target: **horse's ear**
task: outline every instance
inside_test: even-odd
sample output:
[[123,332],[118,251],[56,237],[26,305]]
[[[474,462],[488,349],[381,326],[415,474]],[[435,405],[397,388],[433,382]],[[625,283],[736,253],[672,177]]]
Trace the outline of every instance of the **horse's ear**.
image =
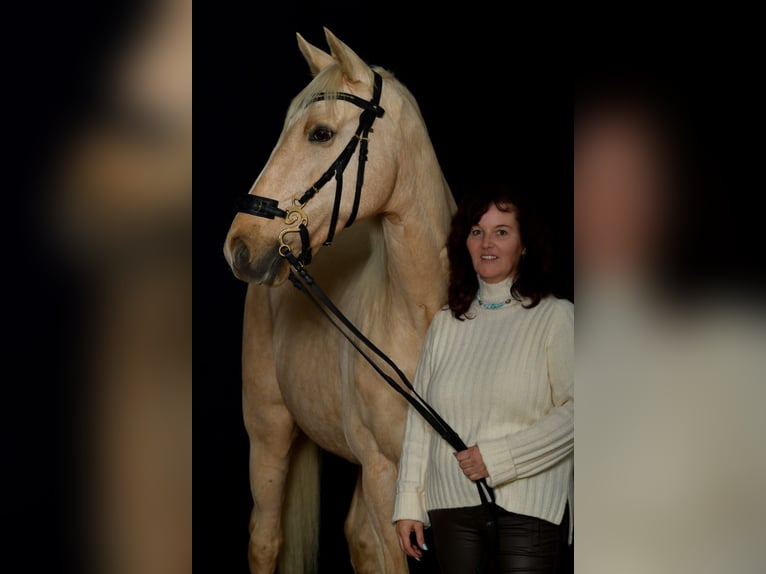
[[299,48],[310,68],[312,75],[315,76],[323,69],[334,61],[333,57],[329,54],[307,42],[299,33],[296,33]]
[[354,82],[368,80],[370,77],[370,67],[350,48],[340,40],[326,28],[324,28],[325,36],[333,57],[340,63],[343,74],[349,81]]

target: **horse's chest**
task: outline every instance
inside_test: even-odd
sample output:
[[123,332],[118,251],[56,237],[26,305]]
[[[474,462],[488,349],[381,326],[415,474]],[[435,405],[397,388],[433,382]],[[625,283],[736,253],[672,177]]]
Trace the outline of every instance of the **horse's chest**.
[[[389,422],[398,420],[400,398],[369,366],[358,352],[325,318],[315,313],[313,309],[306,309],[304,313],[285,313],[275,324],[279,326],[274,333],[275,363],[278,383],[286,406],[302,430],[323,448],[353,461],[348,433],[355,433],[363,426],[375,434],[374,412],[388,417]],[[417,357],[402,356],[401,343],[402,333],[397,337],[378,322],[362,319],[349,312],[350,317],[365,335],[403,367],[409,367]],[[405,344],[404,349],[417,349],[417,344]],[[373,357],[372,351],[365,350]]]

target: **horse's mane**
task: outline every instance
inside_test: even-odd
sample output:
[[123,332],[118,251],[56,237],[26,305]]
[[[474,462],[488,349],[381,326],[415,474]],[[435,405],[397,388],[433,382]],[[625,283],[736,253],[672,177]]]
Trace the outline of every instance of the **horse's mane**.
[[[312,103],[315,96],[320,93],[325,93],[325,100],[329,102],[331,107],[331,114],[334,110],[334,104],[338,101],[334,95],[341,91],[343,78],[340,65],[336,61],[320,71],[307,86],[302,89],[293,99],[287,111],[285,122],[285,128],[289,127],[304,109]],[[379,67],[371,67],[381,75],[384,80],[393,80],[394,76],[391,72]],[[369,78],[372,79],[372,73]]]

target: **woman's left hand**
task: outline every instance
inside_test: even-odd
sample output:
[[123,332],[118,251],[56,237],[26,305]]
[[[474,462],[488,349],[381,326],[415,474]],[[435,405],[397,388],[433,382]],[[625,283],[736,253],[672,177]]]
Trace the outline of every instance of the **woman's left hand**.
[[489,476],[488,472],[478,447],[475,445],[465,450],[455,453],[454,454],[463,472],[470,480],[475,481]]

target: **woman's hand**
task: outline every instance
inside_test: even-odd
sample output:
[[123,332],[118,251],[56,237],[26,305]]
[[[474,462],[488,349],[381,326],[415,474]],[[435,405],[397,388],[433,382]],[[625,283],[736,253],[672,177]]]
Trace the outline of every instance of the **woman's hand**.
[[464,474],[471,480],[475,482],[480,479],[488,477],[489,475],[478,447],[475,445],[465,450],[455,453],[454,454]]
[[[396,522],[395,525],[401,549],[408,555],[419,561],[423,557],[420,548],[427,550],[424,540],[424,526],[422,522],[414,520],[403,519]],[[415,547],[411,542],[410,535],[414,531],[417,543]]]

